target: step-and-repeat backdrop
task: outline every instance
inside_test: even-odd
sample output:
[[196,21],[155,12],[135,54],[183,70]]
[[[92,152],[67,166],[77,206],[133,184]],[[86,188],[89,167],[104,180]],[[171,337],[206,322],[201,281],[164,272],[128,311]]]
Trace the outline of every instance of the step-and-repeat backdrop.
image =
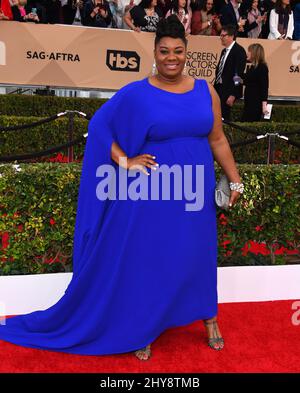
[[[41,85],[57,87],[117,90],[129,82],[143,78],[151,73],[153,61],[154,33],[136,32],[125,30],[105,29],[60,25],[42,25],[27,23],[0,21],[0,83],[5,84],[30,85]],[[263,45],[270,73],[269,96],[300,96],[300,41],[291,41],[238,39],[238,43],[246,49],[252,43],[257,42]],[[188,74],[197,78],[204,78],[210,82],[214,79],[216,66],[222,49],[219,37],[190,36],[188,38],[187,69]]]

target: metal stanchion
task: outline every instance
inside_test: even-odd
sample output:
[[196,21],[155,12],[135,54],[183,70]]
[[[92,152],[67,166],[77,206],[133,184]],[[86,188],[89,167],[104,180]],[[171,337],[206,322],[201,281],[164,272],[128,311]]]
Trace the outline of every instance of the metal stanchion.
[[277,133],[278,134],[273,133],[269,133],[268,136],[268,149],[267,164],[272,164],[274,163],[275,151],[275,136],[279,134]]
[[[68,112],[68,141],[71,142],[73,141],[74,123],[74,112],[72,111]],[[73,146],[70,146],[68,149],[68,162],[73,162],[74,160],[74,150]]]

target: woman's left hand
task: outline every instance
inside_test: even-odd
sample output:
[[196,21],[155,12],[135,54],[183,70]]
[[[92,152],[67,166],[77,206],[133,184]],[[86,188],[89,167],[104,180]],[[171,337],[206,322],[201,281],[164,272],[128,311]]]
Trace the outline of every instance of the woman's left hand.
[[231,194],[229,202],[229,208],[233,207],[235,203],[236,203],[238,199],[241,194],[237,191],[232,190],[231,193]]

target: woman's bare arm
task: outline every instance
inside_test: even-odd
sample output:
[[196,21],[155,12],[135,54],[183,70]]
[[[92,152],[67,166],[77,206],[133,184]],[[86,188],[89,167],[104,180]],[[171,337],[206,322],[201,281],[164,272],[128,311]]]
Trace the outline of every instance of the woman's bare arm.
[[148,154],[142,154],[131,158],[127,157],[127,155],[116,142],[112,142],[111,155],[112,160],[122,167],[126,169],[138,169],[147,175],[149,175],[145,167],[147,167],[155,170],[158,165],[155,160],[154,161],[155,156]]
[[213,86],[209,83],[209,88],[212,98],[212,103],[214,118],[214,122],[212,130],[208,137],[209,142],[215,159],[223,169],[229,181],[234,182],[241,182],[240,176],[238,172],[232,152],[227,139],[224,133],[223,129],[221,111],[221,106],[219,97]]
[[127,11],[124,16],[123,19],[126,24],[133,30],[135,29],[135,24],[134,26],[133,20],[129,11]]

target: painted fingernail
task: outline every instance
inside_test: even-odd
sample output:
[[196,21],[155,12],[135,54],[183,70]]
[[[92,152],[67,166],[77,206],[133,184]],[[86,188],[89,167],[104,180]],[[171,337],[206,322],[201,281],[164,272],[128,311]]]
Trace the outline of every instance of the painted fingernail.
[[157,157],[155,156],[151,156],[155,159]]
[[160,166],[158,165],[160,164],[155,164],[156,167]]

